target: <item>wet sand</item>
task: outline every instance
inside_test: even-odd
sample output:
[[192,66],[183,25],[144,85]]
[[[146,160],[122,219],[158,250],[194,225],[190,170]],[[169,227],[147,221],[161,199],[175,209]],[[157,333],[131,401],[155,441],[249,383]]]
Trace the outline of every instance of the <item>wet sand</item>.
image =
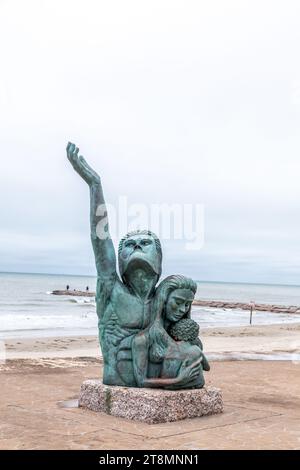
[[[300,323],[294,324],[238,327],[222,328],[209,328],[201,330],[201,336],[204,346],[204,350],[208,355],[215,359],[229,358],[236,358],[245,356],[258,354],[262,356],[272,355],[284,358],[288,355],[295,355],[291,359],[296,359],[300,352]],[[73,357],[91,357],[100,358],[100,353],[97,336],[74,336],[72,337],[59,337],[27,339],[6,339],[2,345],[2,356],[5,349],[6,359],[37,358]]]

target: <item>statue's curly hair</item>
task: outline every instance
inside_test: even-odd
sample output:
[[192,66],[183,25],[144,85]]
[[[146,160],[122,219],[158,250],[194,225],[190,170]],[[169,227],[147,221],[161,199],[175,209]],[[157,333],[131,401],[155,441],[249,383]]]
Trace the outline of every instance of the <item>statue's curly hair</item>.
[[182,319],[175,323],[171,325],[171,327],[169,331],[170,335],[175,339],[181,341],[189,341],[191,342],[198,338],[199,332],[199,326],[197,322],[190,318],[182,318]]

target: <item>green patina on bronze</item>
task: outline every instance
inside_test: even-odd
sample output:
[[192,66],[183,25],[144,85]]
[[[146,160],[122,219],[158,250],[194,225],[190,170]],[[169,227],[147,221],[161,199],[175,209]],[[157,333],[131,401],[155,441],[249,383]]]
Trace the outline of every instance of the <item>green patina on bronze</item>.
[[[103,383],[109,385],[140,387],[154,387],[173,389],[203,387],[204,383],[203,370],[209,370],[209,366],[202,350],[202,343],[198,338],[190,337],[186,329],[191,333],[195,327],[192,323],[183,321],[190,318],[191,305],[196,291],[196,285],[194,281],[183,276],[169,276],[156,287],[161,274],[162,254],[160,242],[156,235],[148,230],[131,232],[121,239],[118,251],[118,263],[120,278],[117,272],[116,255],[109,232],[107,212],[100,177],[88,164],[83,157],[78,155],[79,150],[73,143],[68,143],[67,156],[75,171],[86,181],[90,189],[90,217],[91,237],[97,272],[96,301],[100,342],[104,364]],[[172,334],[180,321],[176,332],[185,332],[181,340]]]

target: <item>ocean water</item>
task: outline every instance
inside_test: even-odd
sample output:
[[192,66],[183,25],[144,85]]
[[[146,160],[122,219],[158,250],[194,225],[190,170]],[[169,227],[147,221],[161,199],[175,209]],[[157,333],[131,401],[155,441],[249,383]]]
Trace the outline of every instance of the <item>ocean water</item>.
[[[96,288],[96,277],[57,275],[0,273],[0,339],[11,337],[35,337],[85,335],[97,335],[97,318],[94,299],[90,297],[56,296],[50,294],[55,289],[64,289],[68,283],[71,289],[85,290],[87,284],[92,292]],[[283,286],[229,283],[198,282],[197,298],[217,300],[248,301],[253,300],[259,303],[271,303],[285,305],[300,305],[300,286]],[[199,323],[201,328],[219,326],[238,326],[249,325],[249,312],[239,310],[193,307],[192,316]],[[300,322],[300,315],[277,314],[268,312],[253,312],[253,324],[272,324],[279,323]]]
[[94,299],[90,297],[55,296],[50,293],[56,289],[65,289],[67,283],[72,289],[85,290],[87,285],[91,291],[95,290],[96,281],[95,277],[79,276],[28,274],[0,273],[0,338],[15,337],[85,335],[92,335],[97,334],[97,318]]

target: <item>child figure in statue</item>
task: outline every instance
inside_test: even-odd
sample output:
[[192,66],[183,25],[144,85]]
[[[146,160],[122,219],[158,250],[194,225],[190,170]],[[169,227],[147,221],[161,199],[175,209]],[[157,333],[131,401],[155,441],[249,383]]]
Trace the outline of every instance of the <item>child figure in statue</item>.
[[[166,352],[165,358],[163,362],[162,375],[166,377],[174,376],[174,374],[178,368],[178,345],[180,350],[180,355],[185,346],[188,350],[190,345],[199,347],[202,353],[202,358],[201,365],[203,370],[209,371],[210,367],[206,357],[203,352],[203,346],[199,336],[199,324],[190,318],[184,318],[170,325],[169,333],[175,342],[170,342],[169,346]],[[195,387],[201,387],[205,384],[204,378],[202,373],[200,373],[196,380]],[[180,345],[176,344],[180,342]]]

